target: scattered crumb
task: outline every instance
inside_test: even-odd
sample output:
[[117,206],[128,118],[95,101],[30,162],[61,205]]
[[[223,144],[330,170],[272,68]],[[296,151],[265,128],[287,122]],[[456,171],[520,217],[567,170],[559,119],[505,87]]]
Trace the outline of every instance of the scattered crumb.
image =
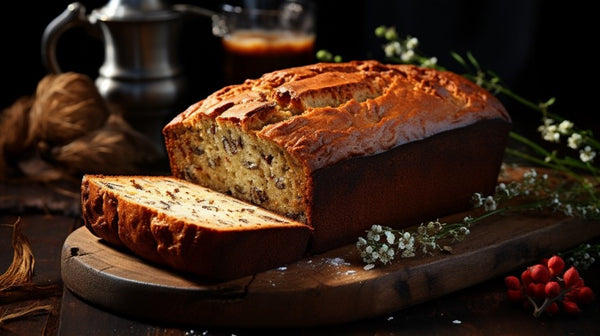
[[345,265],[349,265],[351,264],[347,262],[342,258],[337,257],[335,258],[330,258],[325,261],[330,264],[336,266]]

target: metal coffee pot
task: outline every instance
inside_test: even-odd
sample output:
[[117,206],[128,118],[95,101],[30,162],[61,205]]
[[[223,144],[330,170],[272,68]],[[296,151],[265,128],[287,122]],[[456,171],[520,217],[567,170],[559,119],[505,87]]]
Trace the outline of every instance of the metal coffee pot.
[[218,27],[219,16],[208,10],[189,5],[170,7],[159,0],[110,0],[104,7],[94,10],[88,15],[84,6],[77,2],[70,4],[65,11],[49,23],[44,32],[42,39],[42,61],[50,73],[60,73],[61,69],[56,59],[56,46],[61,35],[70,28],[77,26],[86,28],[90,33],[104,40],[105,58],[95,82],[100,93],[106,100],[114,113],[120,113],[137,130],[146,135],[156,143],[157,150],[164,154],[164,141],[162,137],[162,128],[177,112],[186,88],[186,84],[179,61],[178,48],[179,38],[183,17],[188,14],[212,17]]

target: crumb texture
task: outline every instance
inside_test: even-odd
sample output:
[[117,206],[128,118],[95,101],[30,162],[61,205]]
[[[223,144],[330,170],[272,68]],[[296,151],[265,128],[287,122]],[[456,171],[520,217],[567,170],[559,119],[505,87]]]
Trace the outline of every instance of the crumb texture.
[[186,182],[182,180],[169,177],[165,177],[158,179],[151,176],[145,177],[114,176],[101,178],[95,181],[98,187],[112,193],[118,198],[142,208],[147,208],[173,220],[185,221],[216,230],[228,230],[253,229],[261,227],[278,226],[285,224],[295,224],[290,219],[266,211],[254,205],[246,203],[232,197],[228,197],[210,189]]

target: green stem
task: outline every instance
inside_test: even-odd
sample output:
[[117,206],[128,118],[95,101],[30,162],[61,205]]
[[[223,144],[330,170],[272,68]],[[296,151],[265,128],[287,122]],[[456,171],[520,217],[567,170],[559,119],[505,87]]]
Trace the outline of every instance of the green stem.
[[534,312],[533,314],[536,318],[540,316],[545,311],[548,306],[554,302],[556,302],[562,300],[563,298],[572,288],[564,288],[556,297],[550,298],[545,298],[545,299],[541,306],[538,307],[534,300],[529,296],[527,294],[527,297],[534,307]]
[[600,141],[598,141],[594,138],[591,136],[586,136],[585,139],[585,143],[589,144],[592,147],[598,149],[600,148]]
[[544,167],[560,170],[559,166],[538,158],[531,155],[511,148],[507,148],[506,151],[509,154],[519,158],[524,159],[531,162]]
[[[546,203],[545,201],[536,201],[532,202],[518,205],[508,206],[489,211],[477,217],[470,220],[468,225],[474,224],[483,220],[490,217],[501,214],[513,211],[516,211],[524,209],[534,209]],[[447,237],[453,230],[460,227],[465,226],[463,222],[454,223],[447,225],[445,230],[441,233],[435,236],[440,239]]]
[[520,103],[523,105],[528,107],[534,110],[539,112],[546,113],[545,109],[543,109],[538,105],[540,104],[535,104],[501,85],[494,85],[494,88],[499,92]]
[[[544,117],[549,117],[559,122],[565,120],[565,119],[557,114],[550,113],[545,105],[535,104],[501,85],[491,84],[497,91],[522,104],[534,110],[542,113]],[[585,136],[585,142],[596,149],[600,148],[600,142],[591,136]]]
[[552,154],[549,152],[543,147],[525,137],[520,135],[517,133],[510,131],[509,135],[512,139],[516,140],[526,145],[541,155],[548,156]]
[[546,308],[551,302],[552,301],[547,298],[545,299],[542,305],[538,307],[536,302],[529,296],[527,296],[527,298],[533,306],[534,308],[533,316],[537,318],[544,312]]
[[520,153],[516,150],[508,148],[507,151],[511,154],[527,160],[529,160],[539,165],[558,170],[568,173],[572,177],[580,181],[582,179],[580,175],[572,171],[572,168],[588,172],[594,175],[599,174],[598,169],[590,165],[574,159],[570,157],[566,157],[565,159],[561,159],[541,146],[523,136],[520,135],[514,132],[510,132],[509,136],[513,139],[525,145],[545,158],[550,157],[551,161],[541,160],[524,153]]

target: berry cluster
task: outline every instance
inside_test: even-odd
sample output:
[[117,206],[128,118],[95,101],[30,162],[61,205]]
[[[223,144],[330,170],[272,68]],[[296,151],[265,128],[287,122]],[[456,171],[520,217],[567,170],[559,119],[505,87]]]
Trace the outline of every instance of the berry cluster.
[[591,303],[594,299],[594,294],[591,288],[584,285],[584,281],[580,276],[578,270],[573,266],[565,270],[565,261],[559,256],[555,255],[550,258],[528,268],[522,272],[520,279],[515,276],[509,276],[505,277],[505,284],[507,288],[508,300],[522,304],[526,307],[533,307],[534,310],[533,315],[538,318],[544,312],[549,315],[555,315],[561,310],[568,314],[576,314],[582,311],[579,305]]

